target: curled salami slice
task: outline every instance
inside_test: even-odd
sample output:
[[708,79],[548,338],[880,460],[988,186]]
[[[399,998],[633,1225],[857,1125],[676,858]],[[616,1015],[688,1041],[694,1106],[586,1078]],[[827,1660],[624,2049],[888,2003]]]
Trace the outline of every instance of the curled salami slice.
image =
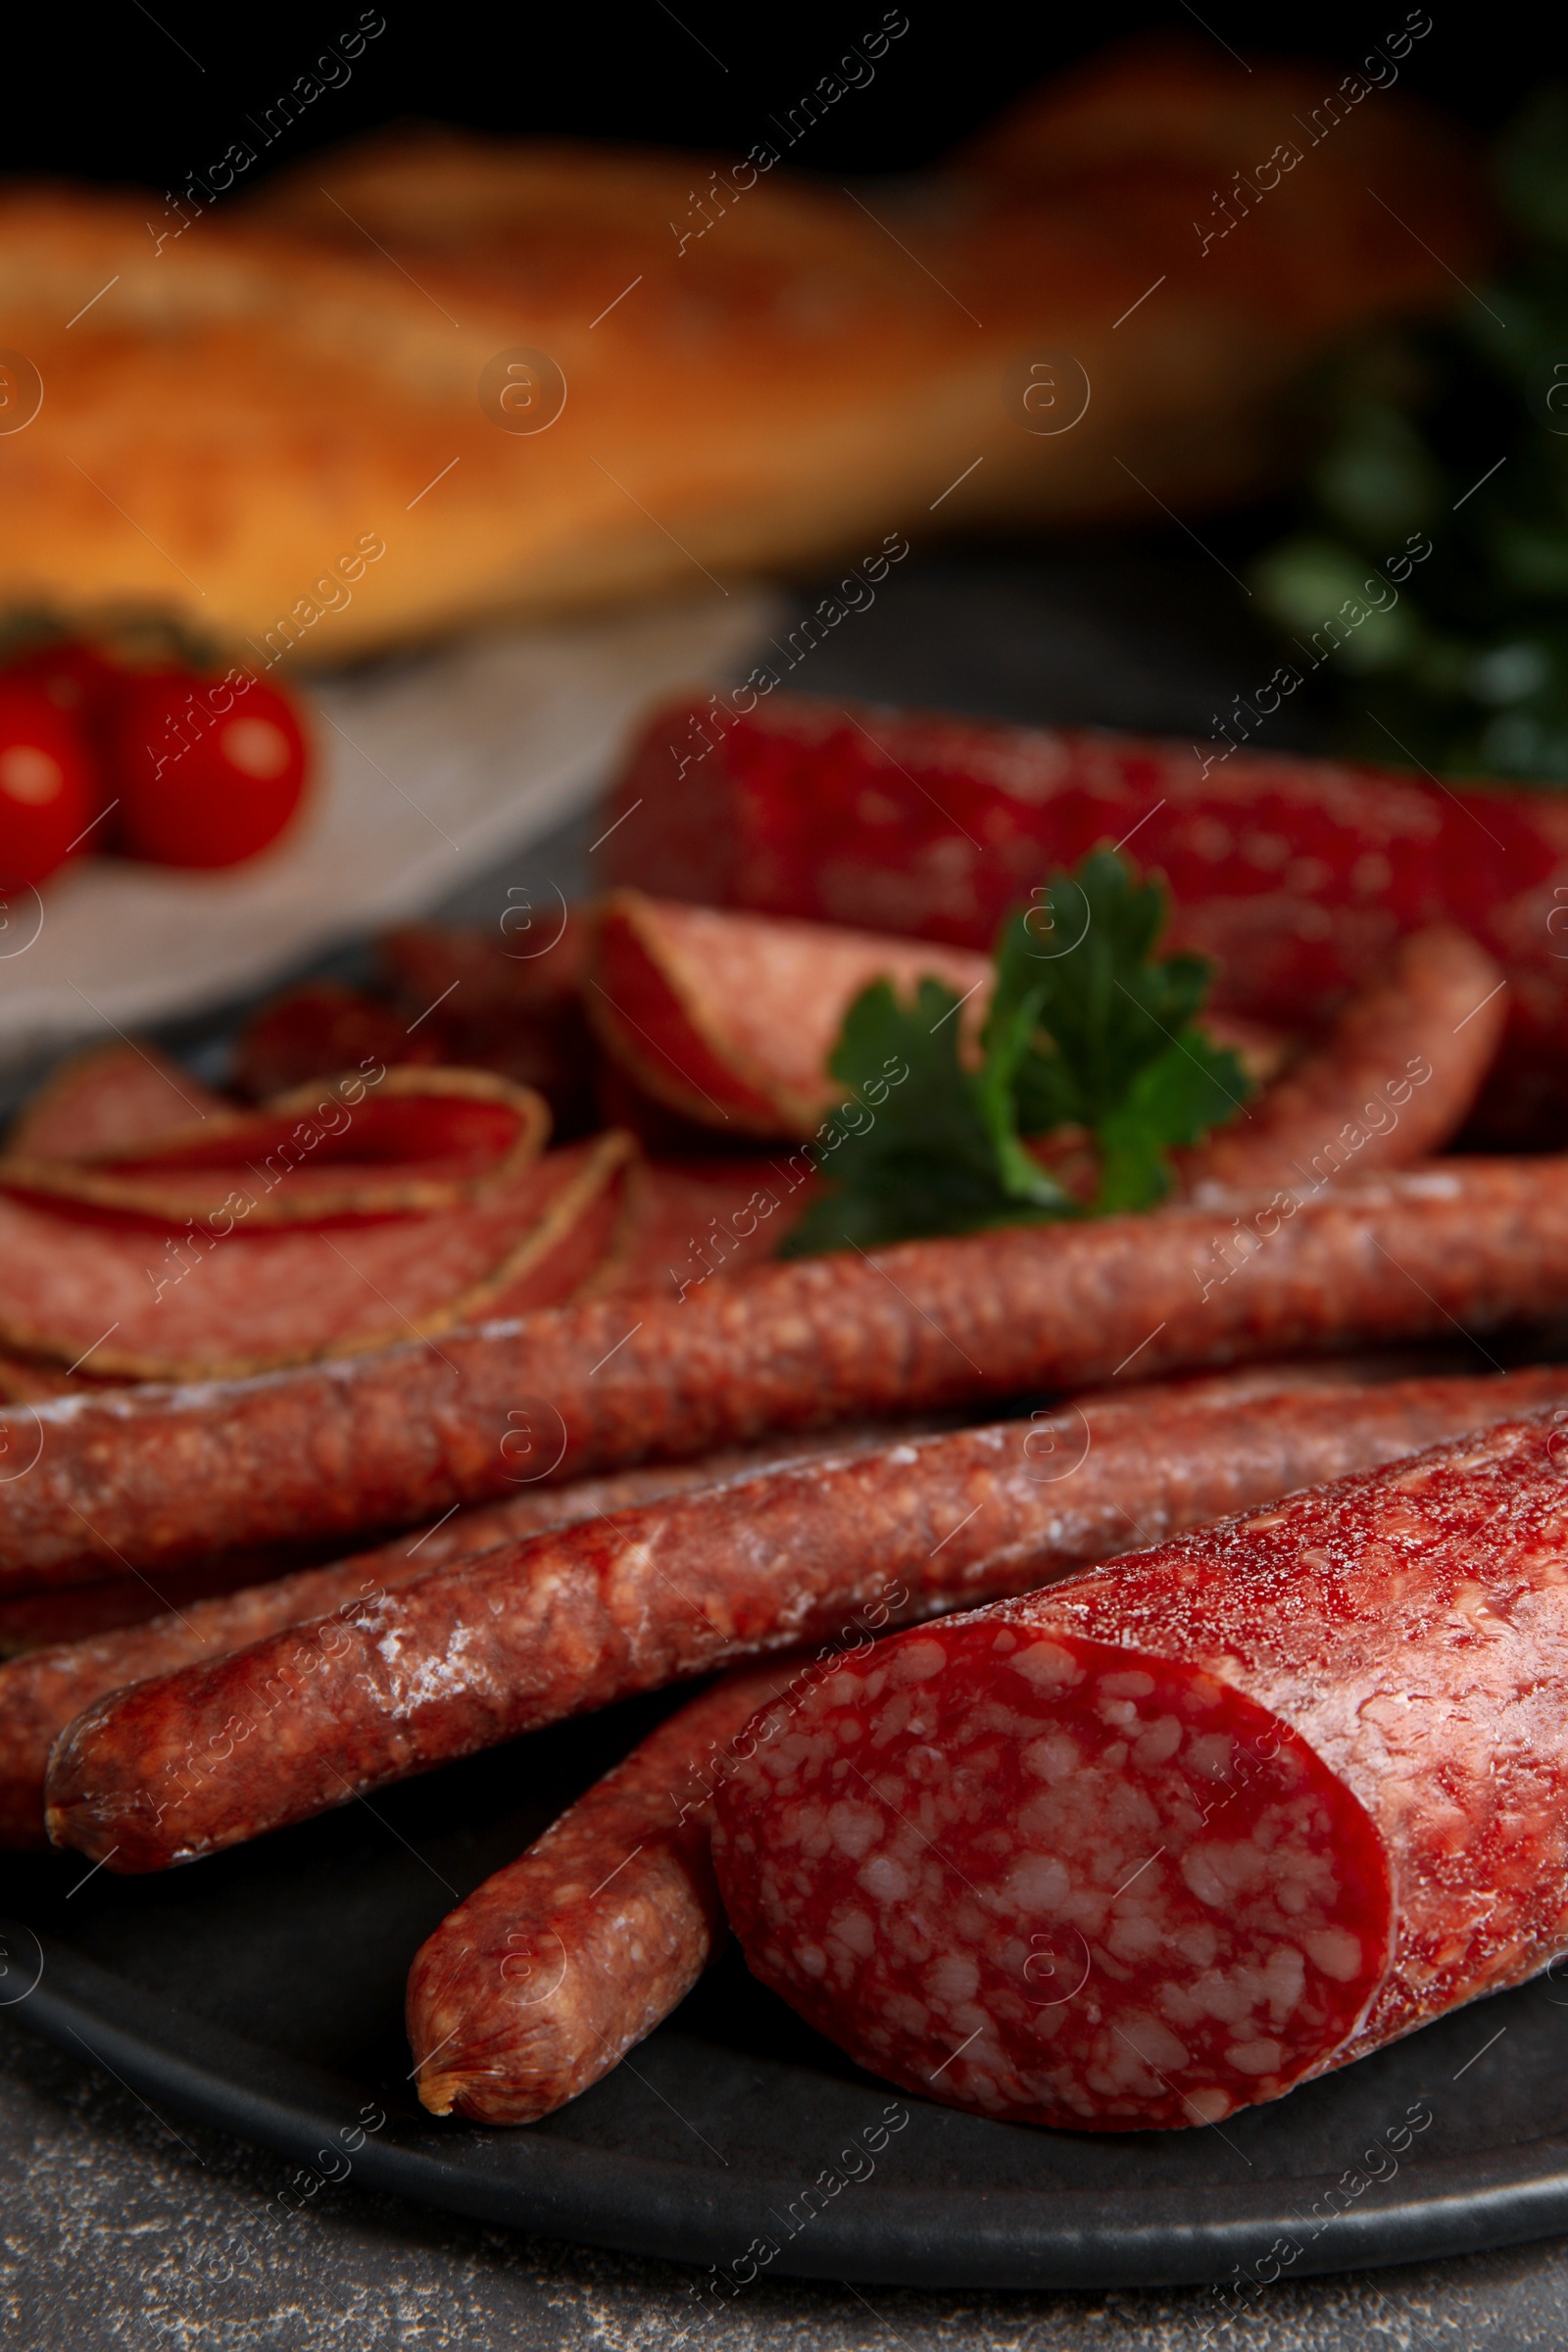
[[1045,1592],[896,1639],[857,1663],[814,1674],[720,1789],[715,1852],[727,1910],[755,1972],[864,2066],[904,2086],[991,2116],[1078,2128],[1128,2130],[1208,2123],[1358,2057],[1458,2004],[1527,1978],[1561,1949],[1568,1925],[1568,1769],[1562,1694],[1568,1668],[1568,1502],[1559,1413],[1547,1410],[1217,1524]]
[[[122,1580],[122,1613],[28,1640],[28,1627],[42,1616],[39,1599],[0,1605],[0,1640],[24,1652],[0,1666],[0,1848],[44,1846],[44,1787],[51,1746],[62,1729],[99,1697],[134,1683],[225,1656],[255,1642],[340,1609],[356,1615],[376,1593],[418,1579],[436,1567],[521,1538],[677,1494],[728,1484],[791,1461],[878,1443],[887,1433],[849,1431],[825,1438],[773,1440],[683,1464],[650,1466],[560,1486],[531,1488],[503,1502],[478,1505],[336,1563],[255,1582],[257,1570],[173,1571],[164,1606],[147,1579]],[[105,1588],[94,1586],[44,1598],[57,1614],[79,1594],[88,1612],[104,1609]]]
[[248,1232],[239,1221],[172,1235],[141,1222],[91,1217],[0,1193],[0,1339],[22,1353],[123,1380],[196,1379],[381,1348],[415,1331],[442,1332],[489,1311],[505,1314],[569,1298],[600,1262],[613,1233],[631,1139],[611,1133],[591,1143],[566,1147],[491,1183],[479,1198],[426,1216],[385,1216],[364,1225]]
[[1439,1151],[1461,1127],[1491,1067],[1506,1022],[1507,986],[1497,962],[1466,933],[1437,925],[1402,940],[1388,977],[1352,1000],[1326,1043],[1250,1103],[1243,1119],[1180,1159],[1182,1182],[1190,1194],[1209,1185],[1235,1188],[1331,1180],[1343,1170],[1407,1166]]
[[1254,1396],[1231,1405],[1131,1396],[771,1471],[740,1484],[611,1515],[455,1562],[356,1608],[110,1696],[81,1714],[56,1744],[48,1781],[48,1834],[120,1871],[157,1870],[299,1820],[387,1783],[571,1715],[765,1651],[928,1615],[988,1595],[1019,1592],[1155,1535],[1416,1446],[1565,1390],[1556,1368],[1476,1381],[1414,1381],[1350,1394],[1341,1387]]
[[849,1004],[872,981],[886,976],[903,995],[929,972],[971,999],[993,976],[988,957],[819,925],[745,916],[651,899],[631,890],[615,893],[600,909],[595,965],[585,1003],[601,1042],[647,1095],[701,1124],[744,1134],[809,1137],[845,1090],[826,1069]]
[[711,1804],[702,1775],[756,1712],[778,1694],[784,1668],[732,1675],[669,1718],[570,1807],[521,1857],[484,1882],[419,1948],[408,1978],[407,2020],[419,2098],[427,2110],[492,2124],[522,2124],[551,2112],[586,2090],[676,2007],[726,1939],[710,1860]]
[[357,1535],[509,1491],[519,1416],[542,1419],[561,1440],[558,1478],[650,1458],[693,1456],[777,1429],[800,1428],[1249,1358],[1421,1340],[1537,1320],[1568,1305],[1568,1163],[1544,1159],[1460,1160],[1448,1166],[1216,1208],[1183,1206],[1056,1228],[1029,1228],[771,1266],[672,1298],[595,1299],[378,1355],[251,1382],[39,1403],[0,1414],[0,1590],[54,1577],[86,1581],[128,1559],[140,1568],[256,1544]]
[[268,1226],[418,1214],[455,1207],[520,1171],[543,1151],[551,1122],[543,1098],[480,1070],[392,1068],[372,1063],[370,1071],[307,1085],[252,1113],[218,1109],[129,1146],[121,1141],[88,1156],[51,1157],[13,1146],[0,1160],[0,1188],[8,1193],[195,1229],[224,1238]]
[[129,1149],[185,1121],[227,1114],[230,1105],[153,1046],[126,1043],[85,1050],[63,1062],[22,1108],[6,1133],[6,1154],[45,1160],[92,1158],[105,1151]]

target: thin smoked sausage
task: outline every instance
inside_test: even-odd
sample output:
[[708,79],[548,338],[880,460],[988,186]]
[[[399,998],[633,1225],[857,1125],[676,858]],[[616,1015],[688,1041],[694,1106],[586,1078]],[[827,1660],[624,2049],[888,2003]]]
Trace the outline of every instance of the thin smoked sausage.
[[1562,1370],[1472,1379],[1260,1395],[1230,1409],[1137,1396],[815,1461],[492,1549],[230,1655],[118,1691],[79,1715],[55,1745],[47,1788],[48,1835],[122,1873],[155,1870],[225,1847],[542,1725],[767,1651],[832,1640],[1035,1587],[1077,1566],[1246,1504],[1381,1460],[1565,1392]]
[[775,1265],[710,1283],[686,1298],[586,1300],[462,1336],[246,1381],[65,1399],[0,1413],[0,1587],[101,1578],[108,1563],[150,1567],[252,1544],[360,1534],[507,1493],[522,1469],[564,1478],[657,1457],[694,1456],[772,1431],[823,1426],[852,1415],[888,1415],[1189,1367],[1487,1330],[1568,1307],[1568,1158],[1470,1160],[1309,1191],[903,1246]]

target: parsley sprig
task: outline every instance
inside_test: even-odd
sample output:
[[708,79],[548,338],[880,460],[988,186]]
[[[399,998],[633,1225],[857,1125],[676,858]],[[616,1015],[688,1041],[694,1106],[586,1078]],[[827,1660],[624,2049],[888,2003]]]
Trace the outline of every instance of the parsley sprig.
[[[886,979],[871,984],[851,1004],[828,1066],[867,1116],[834,1131],[816,1156],[827,1187],[781,1246],[788,1255],[1154,1205],[1171,1189],[1170,1150],[1194,1144],[1238,1113],[1251,1088],[1236,1053],[1213,1044],[1197,1022],[1212,975],[1204,958],[1180,955],[1154,959],[1169,908],[1165,890],[1113,852],[1100,849],[1008,912],[996,941],[994,989],[975,1056],[960,1028],[960,997],[930,975],[903,1002]],[[1071,1186],[1027,1146],[1049,1136],[1068,1146],[1076,1135],[1085,1145],[1092,1184]],[[872,1109],[858,1074],[897,1066],[908,1074],[891,1088],[879,1082]]]

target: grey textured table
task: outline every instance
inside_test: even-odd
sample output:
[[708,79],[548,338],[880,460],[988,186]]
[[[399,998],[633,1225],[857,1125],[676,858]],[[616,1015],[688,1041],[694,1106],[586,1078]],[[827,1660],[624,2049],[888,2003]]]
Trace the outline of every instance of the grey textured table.
[[[326,2188],[281,2230],[271,2226],[292,2169],[282,2160],[149,2105],[116,2080],[48,2047],[22,2029],[24,2006],[0,2013],[0,2197],[5,2342],[35,2352],[491,2352],[491,2347],[673,2347],[691,2318],[690,2272],[530,2238],[340,2186]],[[792,682],[813,692],[865,694],[1038,721],[1099,722],[1197,738],[1259,670],[1263,653],[1233,587],[1200,557],[1169,550],[1098,547],[1035,558],[960,557],[907,569],[876,606],[814,650]],[[1525,2352],[1568,2343],[1568,2240],[1498,2254],[1271,2287],[1246,2318],[1215,2333],[1213,2302],[1202,2288],[1134,2293],[974,2294],[757,2280],[703,2336],[732,2352],[789,2341],[805,2347],[1104,2347],[1106,2352],[1183,2352],[1210,2342],[1264,2352],[1336,2352],[1353,2346]],[[445,910],[458,920],[496,922],[511,881],[579,890],[589,877],[586,826],[571,827],[514,861]],[[223,1033],[207,1023],[176,1040],[217,1073]],[[1270,749],[1310,742],[1311,712],[1292,713],[1298,732]]]

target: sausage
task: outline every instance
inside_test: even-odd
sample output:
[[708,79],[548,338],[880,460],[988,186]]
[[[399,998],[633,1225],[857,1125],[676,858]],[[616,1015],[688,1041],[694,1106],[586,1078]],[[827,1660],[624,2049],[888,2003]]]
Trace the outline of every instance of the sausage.
[[1185,1205],[1057,1227],[1031,1227],[767,1266],[673,1298],[593,1299],[354,1360],[241,1381],[47,1402],[0,1414],[0,1591],[42,1581],[87,1581],[127,1560],[144,1569],[253,1544],[340,1536],[419,1520],[507,1491],[520,1442],[559,1479],[655,1457],[693,1456],[768,1432],[900,1413],[1268,1355],[1451,1336],[1547,1316],[1568,1304],[1568,1160],[1484,1159],[1216,1208]]
[[1448,926],[1433,926],[1401,941],[1388,977],[1353,1000],[1325,1043],[1250,1105],[1242,1119],[1179,1159],[1181,1178],[1190,1194],[1211,1185],[1234,1188],[1331,1180],[1342,1171],[1407,1166],[1438,1152],[1461,1127],[1492,1065],[1506,1021],[1507,984],[1495,960],[1468,935]]
[[[711,1802],[718,1781],[748,1749],[736,1737],[754,1713],[778,1697],[790,1679],[790,1661],[781,1658],[760,1669],[738,1671],[675,1713],[580,1799],[517,1860],[494,1875],[445,1920],[416,1955],[408,1981],[407,2019],[418,2095],[428,2110],[491,2124],[528,2123],[581,2094],[675,2008],[727,1939],[710,1861]],[[1184,1401],[1217,1407],[1275,1389],[1348,1379],[1349,1368],[1294,1365],[1176,1384]]]
[[1195,1532],[1051,1591],[902,1636],[858,1662],[815,1671],[718,1788],[714,1853],[727,1911],[754,1972],[861,2065],[906,2087],[996,2118],[1081,2129],[1135,2130],[1210,2123],[1363,2055],[1462,2002],[1525,1980],[1562,1948],[1568,1922],[1568,1456],[1560,1408],[1548,1408]]
[[[1326,1024],[1351,992],[1375,982],[1400,935],[1446,920],[1475,934],[1511,979],[1508,1039],[1481,1107],[1494,1144],[1563,1146],[1568,1130],[1560,1074],[1568,1043],[1568,803],[1539,789],[1458,789],[1401,770],[1265,753],[1217,735],[1200,747],[1085,730],[1044,730],[776,694],[744,715],[669,705],[652,714],[605,815],[607,879],[655,894],[988,950],[1005,910],[1056,868],[1071,867],[1100,843],[1132,837],[1133,855],[1167,877],[1174,899],[1170,945],[1215,958],[1221,1007],[1292,1028]],[[1276,710],[1304,673],[1286,662],[1266,690]],[[1237,713],[1227,723],[1244,739],[1249,723]]]
[[407,2020],[418,2096],[428,2111],[492,2124],[528,2123],[581,2094],[676,2007],[722,1946],[726,1933],[710,1861],[710,1791],[702,1777],[759,1708],[777,1697],[788,1672],[777,1667],[732,1675],[670,1717],[570,1807],[521,1857],[485,1881],[422,1944],[409,1973]]
[[884,1431],[849,1431],[824,1438],[774,1439],[691,1463],[655,1465],[551,1488],[536,1488],[504,1502],[477,1506],[339,1562],[172,1606],[149,1620],[53,1643],[0,1665],[0,1850],[45,1847],[44,1788],[51,1746],[61,1731],[98,1697],[128,1685],[229,1654],[267,1637],[345,1608],[352,1613],[375,1593],[414,1581],[434,1568],[510,1541],[663,1497],[758,1474],[782,1462],[877,1443]]
[[124,1873],[161,1869],[308,1817],[378,1787],[568,1716],[764,1652],[1027,1590],[1062,1572],[1243,1504],[1399,1453],[1564,1390],[1564,1372],[1556,1368],[1475,1381],[1412,1381],[1352,1393],[1341,1388],[1259,1396],[1229,1408],[1129,1396],[780,1469],[727,1488],[655,1503],[484,1552],[209,1664],[194,1665],[105,1697],[75,1719],[54,1747],[46,1792],[48,1836]]

